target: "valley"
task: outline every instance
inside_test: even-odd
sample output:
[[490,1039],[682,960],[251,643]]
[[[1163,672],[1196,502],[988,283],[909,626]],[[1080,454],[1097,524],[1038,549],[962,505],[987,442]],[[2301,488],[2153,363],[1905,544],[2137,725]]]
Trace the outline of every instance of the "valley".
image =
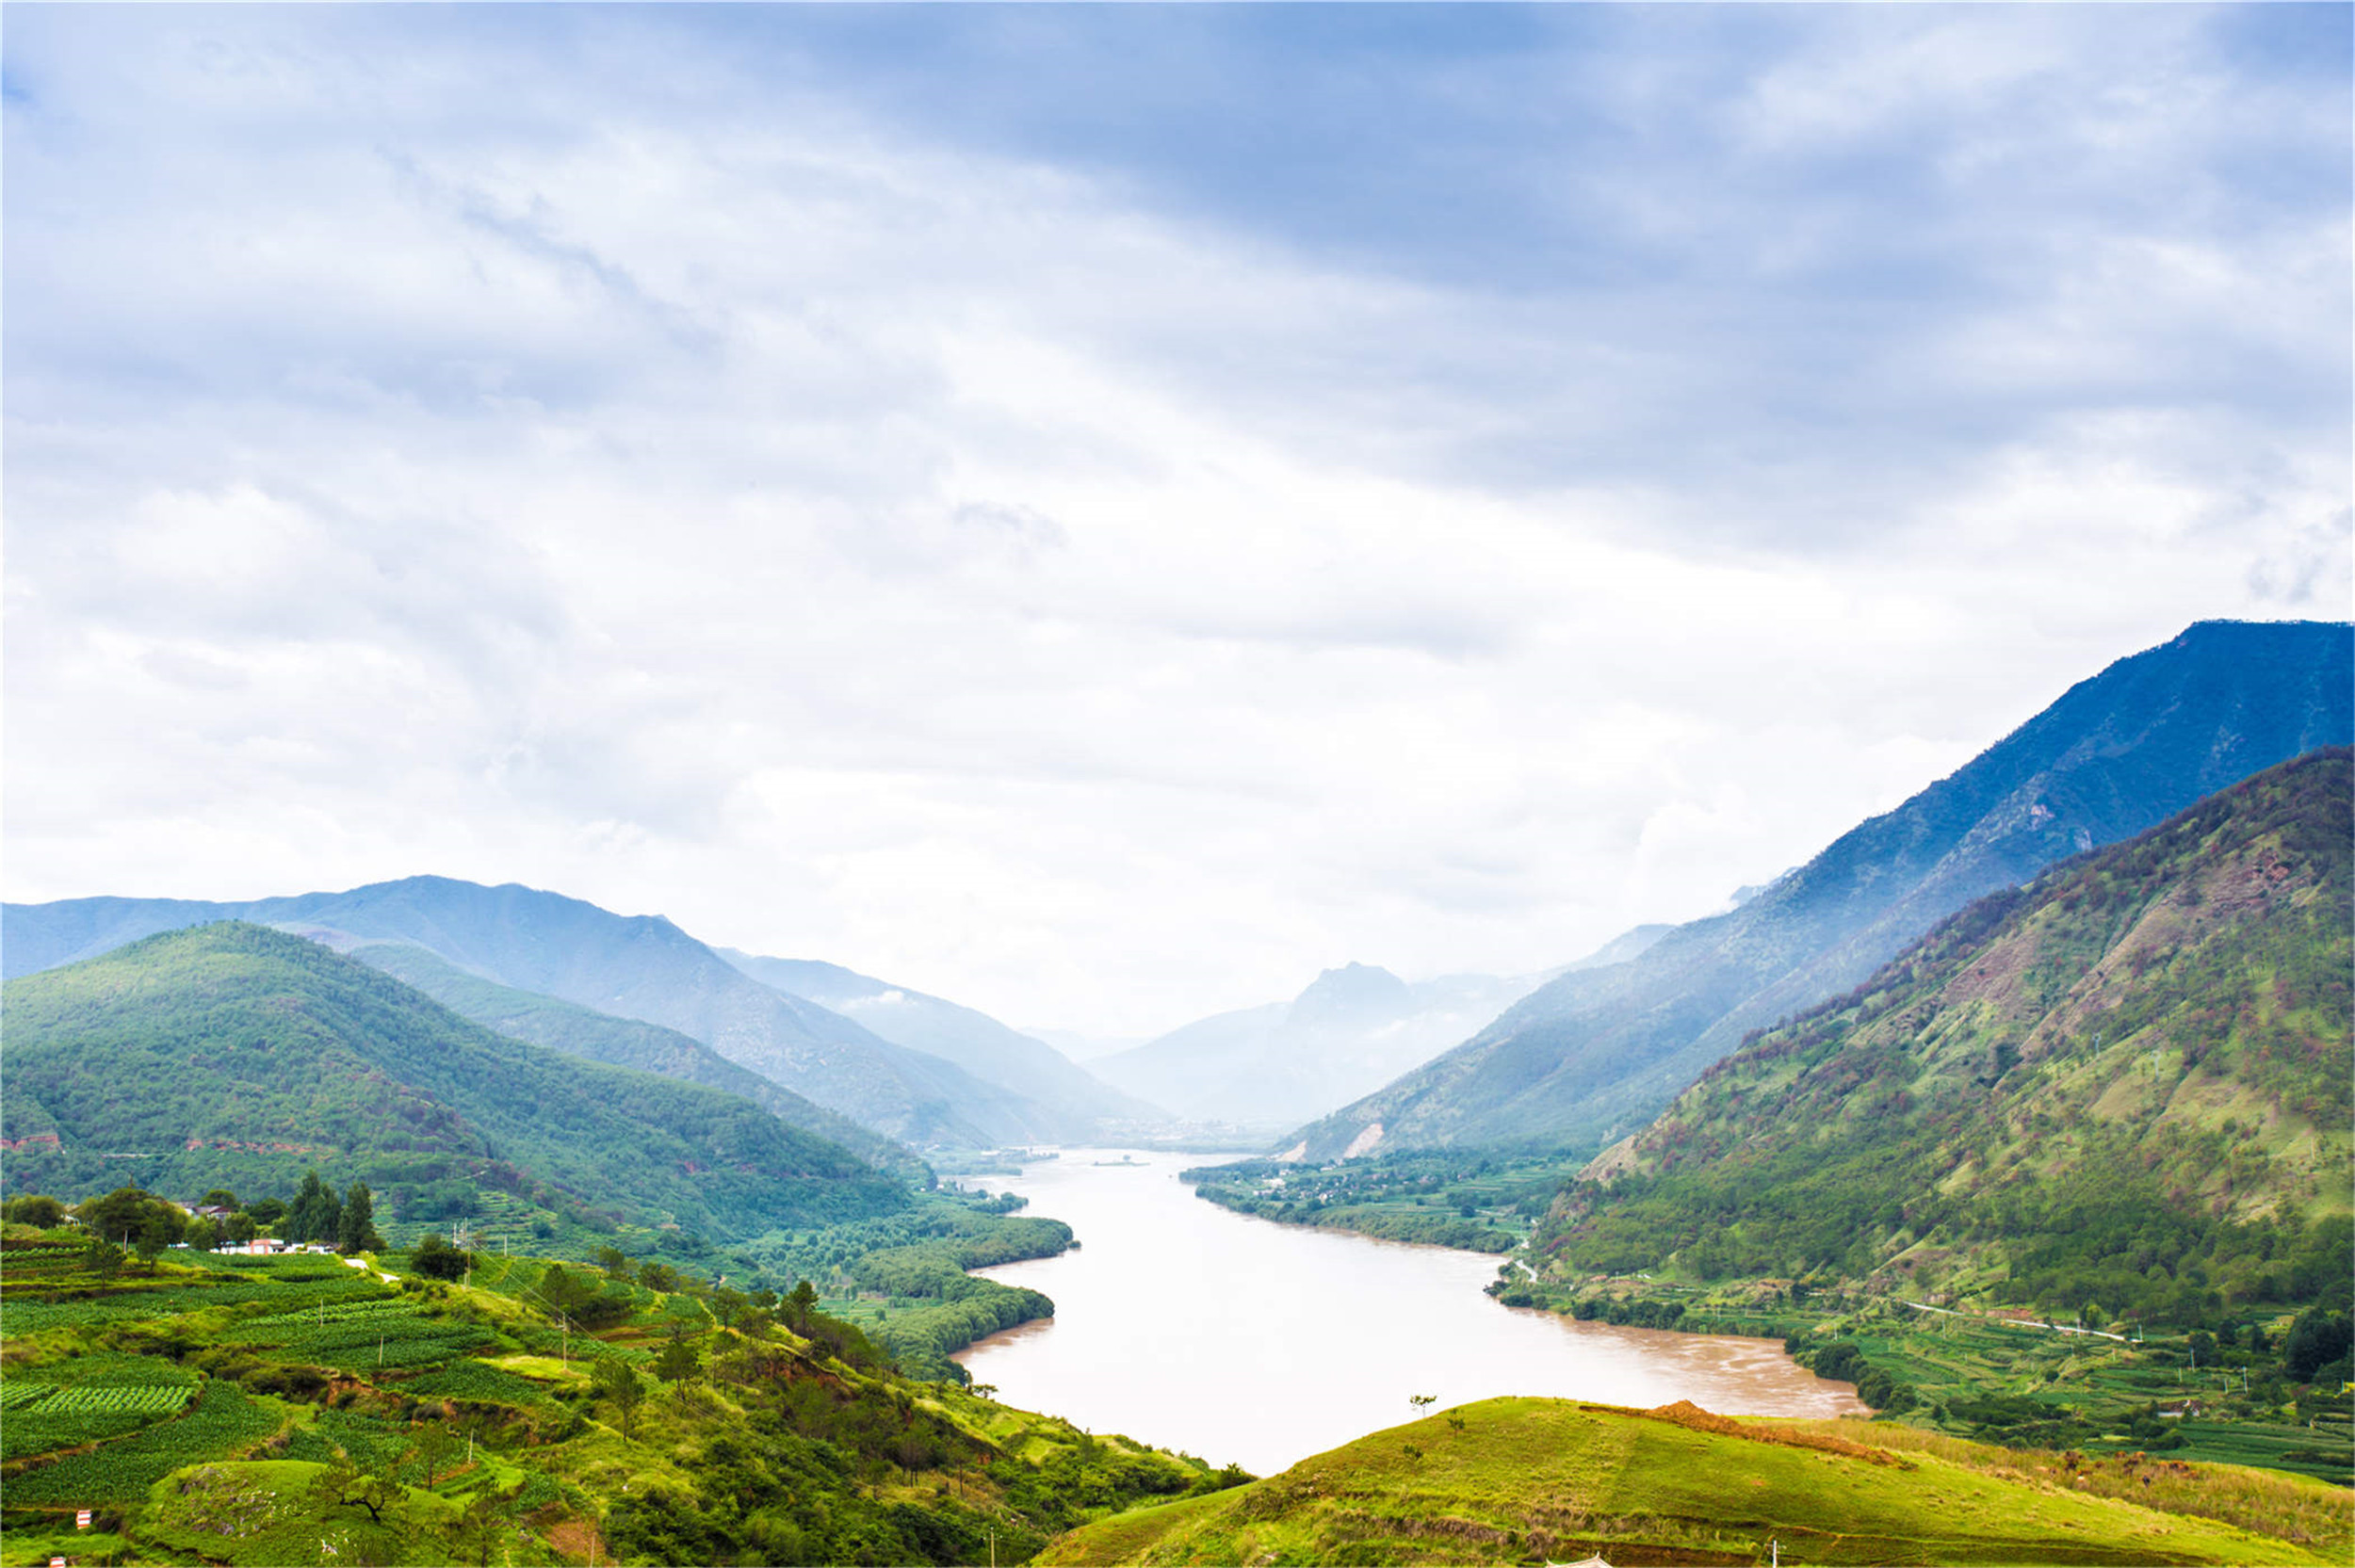
[[1358,962],[1328,969],[1289,1001],[1210,1016],[1084,1066],[976,1010],[823,961],[765,958],[547,892],[430,877],[244,902],[97,898],[7,907],[0,1216],[0,1560],[520,1562],[1523,1561],[1587,1552],[1658,1561],[2340,1561],[2355,1544],[2354,800],[2346,627],[2200,625],[2080,685],[1974,762],[1706,920],[1645,928],[1544,974],[1413,981]]

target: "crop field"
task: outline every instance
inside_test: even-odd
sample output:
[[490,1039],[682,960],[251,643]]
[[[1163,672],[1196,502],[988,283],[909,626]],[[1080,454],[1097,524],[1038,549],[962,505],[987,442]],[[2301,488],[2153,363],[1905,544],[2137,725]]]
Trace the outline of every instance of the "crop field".
[[78,1507],[139,1501],[153,1483],[178,1467],[205,1460],[234,1457],[272,1434],[281,1418],[231,1383],[218,1382],[208,1384],[188,1413],[84,1453],[19,1473],[8,1480],[8,1499],[12,1505]]
[[399,1392],[415,1397],[523,1407],[547,1404],[549,1398],[544,1390],[524,1378],[469,1358],[398,1384]]
[[98,1415],[167,1414],[178,1410],[191,1398],[195,1390],[186,1385],[152,1383],[80,1385],[59,1390],[41,1407],[43,1417],[87,1414]]

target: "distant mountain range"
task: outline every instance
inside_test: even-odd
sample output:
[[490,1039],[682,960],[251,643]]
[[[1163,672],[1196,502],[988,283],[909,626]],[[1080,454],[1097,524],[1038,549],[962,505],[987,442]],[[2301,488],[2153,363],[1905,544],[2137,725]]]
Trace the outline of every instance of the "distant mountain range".
[[1205,1018],[1128,1051],[1096,1059],[1090,1066],[1097,1075],[1187,1120],[1274,1132],[1328,1109],[1388,1081],[1486,1024],[1548,977],[1454,976],[1410,985],[1386,969],[1353,963],[1325,971],[1295,998]]
[[[866,1128],[909,1144],[981,1147],[1083,1139],[1099,1128],[1093,1116],[1052,1106],[926,1052],[906,1048],[826,1008],[758,981],[662,917],[623,917],[578,900],[511,884],[495,888],[439,877],[418,877],[350,890],[234,903],[97,897],[0,909],[0,961],[13,977],[94,955],[153,933],[207,921],[236,918],[296,931],[347,949],[398,943],[421,947],[464,974],[518,991],[675,1031],[710,1047],[719,1056]],[[467,998],[489,1012],[512,1002]],[[806,1119],[820,1133],[838,1130],[820,1119]]]
[[152,936],[89,960],[7,982],[7,1073],[0,1084],[7,1188],[74,1199],[129,1184],[190,1195],[217,1187],[291,1193],[296,1171],[317,1167],[339,1182],[363,1178],[386,1195],[386,1216],[447,1188],[472,1207],[480,1189],[505,1189],[550,1212],[686,1228],[719,1241],[869,1217],[907,1206],[906,1186],[743,1098],[698,1084],[586,1061],[493,1033],[384,974],[310,941],[244,922],[219,922]]
[[2335,748],[2265,771],[2134,839],[2052,868],[2026,889],[2001,891],[1952,916],[1848,994],[1753,1038],[1703,1074],[1657,1121],[1593,1163],[1539,1228],[1537,1250],[1555,1277],[1658,1270],[1689,1280],[1829,1271],[1902,1289],[1999,1281],[2010,1296],[2070,1313],[2084,1303],[2198,1317],[2219,1289],[2233,1301],[2304,1301],[2347,1282],[2355,1032],[2348,983],[2355,941],[2355,758]]
[[1729,913],[1676,928],[1632,961],[1565,975],[1537,989],[1463,1044],[1283,1141],[1291,1157],[1322,1158],[1405,1147],[1517,1143],[1589,1150],[1640,1127],[1746,1034],[1848,988],[1944,916],[1982,895],[2024,882],[2055,860],[2136,834],[2235,781],[2311,749],[2355,740],[2355,631],[2343,623],[2199,622],[2167,644],[2121,660],[2085,682],[1953,775],[1846,834]]
[[980,1011],[826,962],[758,957],[722,946],[720,955],[755,980],[842,1014],[892,1043],[946,1059],[980,1078],[1015,1091],[1064,1118],[1064,1125],[1052,1140],[1075,1141],[1165,1122],[1168,1115],[1157,1107],[1118,1092],[1041,1040],[1017,1031]]

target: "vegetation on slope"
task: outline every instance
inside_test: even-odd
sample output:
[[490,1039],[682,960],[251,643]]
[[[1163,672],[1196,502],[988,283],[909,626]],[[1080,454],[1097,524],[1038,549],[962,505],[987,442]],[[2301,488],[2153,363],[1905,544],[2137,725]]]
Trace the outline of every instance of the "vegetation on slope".
[[496,1032],[577,1058],[695,1082],[754,1102],[792,1126],[842,1146],[875,1168],[920,1185],[931,1185],[929,1169],[906,1148],[726,1059],[692,1037],[649,1023],[616,1017],[568,1001],[499,984],[459,969],[425,947],[412,943],[371,943],[351,949],[350,956],[411,986],[464,1017]]
[[291,1186],[295,1169],[328,1165],[339,1180],[364,1179],[394,1211],[416,1192],[449,1181],[529,1195],[542,1204],[685,1227],[723,1239],[888,1212],[909,1202],[905,1188],[836,1146],[788,1126],[753,1103],[690,1083],[577,1060],[483,1030],[386,976],[306,941],[246,924],[223,923],[161,934],[85,962],[8,982],[8,1070],[0,1099],[11,1139],[0,1160],[8,1188],[78,1198],[135,1181],[169,1190]]
[[[9,1560],[70,1552],[75,1560],[415,1562],[1021,1562],[1057,1531],[1143,1498],[1208,1491],[1246,1478],[899,1375],[857,1329],[792,1297],[746,1293],[658,1270],[602,1273],[544,1259],[474,1256],[447,1283],[421,1277],[422,1257],[385,1256],[388,1276],[322,1257],[89,1266],[95,1253],[67,1229],[34,1235],[15,1226],[0,1301],[9,1449],[0,1468]],[[97,1511],[96,1531],[73,1531],[74,1508]]]
[[1071,1564],[1291,1562],[1348,1564],[1556,1561],[1601,1553],[1616,1561],[1756,1564],[1778,1551],[1789,1561],[1832,1563],[2289,1563],[2342,1561],[2348,1541],[2341,1494],[2286,1478],[2248,1479],[2198,1466],[2044,1455],[2039,1463],[1860,1423],[1737,1423],[1681,1405],[1649,1413],[1541,1398],[1486,1400],[1362,1438],[1243,1488],[1106,1518],[1056,1540],[1039,1560]]
[[1754,1038],[1689,1090],[1654,1126],[1596,1165],[1549,1216],[1537,1244],[1549,1280],[1647,1270],[1696,1281],[1827,1272],[1897,1288],[2190,1325],[2261,1303],[2304,1306],[2350,1277],[2350,969],[2355,882],[2350,876],[2349,753],[2339,749],[2282,766],[2197,806],[2138,839],[2058,867],[2026,890],[1992,897],[1952,919],[1849,995]]
[[1982,895],[2018,884],[2064,856],[2135,834],[2250,773],[2317,747],[2355,741],[2355,632],[2344,624],[2203,622],[2080,684],[2005,740],[1891,813],[1861,824],[1732,913],[1676,928],[1632,962],[1563,976],[1520,1002],[1463,1045],[1299,1133],[1306,1157],[1325,1160],[1351,1149],[1502,1145],[1592,1149],[1647,1122],[1749,1030],[1853,985],[1945,915]]

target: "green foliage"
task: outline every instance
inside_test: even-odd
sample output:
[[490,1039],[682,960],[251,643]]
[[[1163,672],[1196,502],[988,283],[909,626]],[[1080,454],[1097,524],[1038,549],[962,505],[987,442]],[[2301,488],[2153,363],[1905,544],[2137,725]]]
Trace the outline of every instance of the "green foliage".
[[207,1384],[188,1414],[92,1450],[19,1473],[8,1481],[10,1506],[79,1506],[129,1502],[141,1498],[154,1482],[179,1466],[205,1459],[232,1457],[251,1447],[276,1430],[279,1417],[234,1384],[216,1382]]
[[2355,882],[2349,876],[2347,754],[2336,751],[2275,768],[2128,843],[2056,868],[2025,891],[1996,896],[1951,919],[1852,994],[1754,1038],[1709,1073],[1622,1156],[1610,1184],[1578,1183],[1548,1219],[1539,1240],[1551,1277],[1663,1271],[1695,1281],[1827,1272],[1901,1292],[1957,1278],[2043,1309],[2195,1327],[2257,1304],[2300,1305],[2342,1285],[2355,1269],[2355,1231],[2346,1191]]
[[[0,1085],[0,1112],[11,1125],[54,1126],[59,1141],[0,1150],[7,1185],[73,1196],[105,1189],[123,1168],[100,1152],[140,1147],[166,1151],[132,1163],[145,1186],[170,1191],[278,1185],[294,1152],[337,1149],[338,1179],[398,1194],[448,1182],[532,1196],[545,1207],[586,1215],[594,1207],[732,1239],[784,1224],[820,1224],[891,1212],[906,1204],[906,1189],[836,1146],[788,1125],[754,1103],[700,1085],[581,1061],[490,1033],[375,970],[294,936],[224,922],[159,935],[81,963],[8,982],[8,1072]],[[289,1234],[338,1240],[342,1204],[324,1184],[307,1207],[300,1195],[284,1227]]]

